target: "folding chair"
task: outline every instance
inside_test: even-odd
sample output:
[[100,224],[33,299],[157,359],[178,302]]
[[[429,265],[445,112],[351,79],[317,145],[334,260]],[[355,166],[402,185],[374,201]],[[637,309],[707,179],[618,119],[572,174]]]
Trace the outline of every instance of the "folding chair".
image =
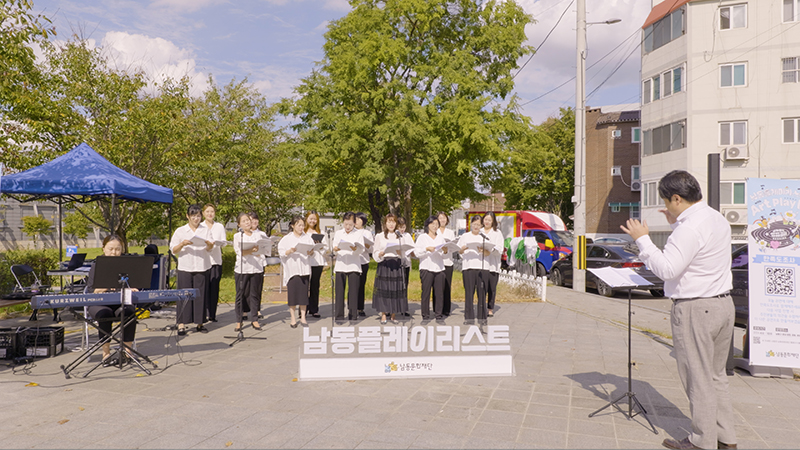
[[[46,293],[49,289],[51,285],[43,285],[34,271],[29,265],[21,264],[11,265],[11,271],[16,283],[11,294],[29,299],[34,296]],[[34,281],[28,287],[24,286],[21,279],[25,277],[30,281]],[[38,310],[34,310],[29,320],[33,321],[37,320],[37,316]],[[54,321],[58,321],[58,311],[54,307],[53,312]]]

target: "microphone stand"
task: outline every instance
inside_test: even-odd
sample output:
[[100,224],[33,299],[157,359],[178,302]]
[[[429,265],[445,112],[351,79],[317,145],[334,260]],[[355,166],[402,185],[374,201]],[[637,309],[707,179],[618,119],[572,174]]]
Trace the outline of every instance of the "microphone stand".
[[[241,324],[237,336],[224,336],[225,339],[233,339],[235,340],[228,345],[231,347],[240,342],[246,340],[243,329],[243,324]],[[239,228],[240,234],[240,258],[239,267],[241,276],[244,277],[243,270],[243,264],[244,260],[243,247],[244,229]],[[250,339],[262,340],[266,340],[266,337],[261,337],[251,336]],[[237,297],[239,290],[239,283],[235,283],[236,293]],[[241,307],[243,311],[244,303],[246,300],[243,295]],[[248,314],[248,319],[256,312],[250,311]],[[256,320],[258,319],[256,314]]]
[[330,337],[334,336],[333,335],[333,329],[335,325],[335,317],[336,313],[335,306],[335,277],[334,268],[336,256],[333,250],[333,240],[331,237],[331,228],[327,228],[326,231],[328,239],[328,248],[330,256],[330,268],[331,290],[331,303],[332,307],[331,316],[331,326]]
[[485,244],[489,238],[481,229],[480,235],[482,239],[481,252],[481,276],[480,276],[482,287],[483,285],[484,300],[482,305],[480,305],[480,293],[478,301],[480,308],[478,315],[478,322],[480,331],[485,334],[485,332],[481,326],[488,323],[488,313],[487,309],[488,301],[488,280],[484,279],[486,275],[485,270]]

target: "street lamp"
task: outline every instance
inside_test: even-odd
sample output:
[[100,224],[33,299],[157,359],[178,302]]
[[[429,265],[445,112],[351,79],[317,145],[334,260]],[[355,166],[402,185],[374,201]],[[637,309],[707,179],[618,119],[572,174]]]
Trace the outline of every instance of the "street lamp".
[[577,63],[576,86],[575,135],[575,173],[573,202],[574,206],[574,227],[575,241],[573,257],[573,290],[585,292],[586,268],[586,176],[585,166],[586,162],[585,147],[585,70],[586,48],[586,31],[587,25],[598,24],[612,24],[621,22],[621,19],[611,19],[601,22],[586,23],[586,0],[577,0],[577,21],[576,54]]

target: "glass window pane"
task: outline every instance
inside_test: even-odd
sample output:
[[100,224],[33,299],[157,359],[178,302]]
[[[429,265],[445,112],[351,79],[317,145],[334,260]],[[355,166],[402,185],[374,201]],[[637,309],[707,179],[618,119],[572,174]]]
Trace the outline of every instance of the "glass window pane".
[[673,92],[676,93],[681,91],[682,87],[682,67],[681,69],[680,67],[673,70]]
[[745,183],[733,183],[733,204],[745,204]]
[[670,143],[669,150],[674,150],[683,148],[683,127],[682,123],[672,123],[671,126],[671,130]]
[[643,102],[644,104],[648,104],[651,100],[651,80],[645,80],[643,86]]
[[657,100],[661,98],[660,91],[660,76],[655,76],[653,79],[653,100]]
[[645,28],[644,33],[644,45],[645,53],[649,53],[649,52],[653,51],[653,27],[652,25]]
[[643,156],[647,156],[652,154],[652,131],[647,130],[643,132],[643,146],[642,150]]
[[641,141],[641,128],[633,128],[632,131],[632,143],[640,143]]
[[723,7],[725,8],[720,8],[720,29],[725,30],[730,28],[730,8],[728,7]]
[[632,166],[632,179],[635,180],[639,180],[640,178],[640,167],[638,166]]
[[672,81],[671,77],[672,73],[673,72],[669,71],[662,74],[663,80],[663,96],[666,97],[672,94]]
[[745,65],[743,64],[733,65],[733,82],[734,86],[741,86],[745,85]]
[[733,125],[733,145],[746,145],[746,122],[735,122]]
[[731,183],[727,182],[721,182],[720,185],[720,204],[731,204],[732,195],[731,188]]
[[654,50],[659,48],[668,42],[668,36],[665,41],[664,33],[664,29],[667,28],[667,34],[669,34],[669,29],[665,25],[665,20],[661,19],[653,25],[654,29]]
[[720,146],[726,146],[730,145],[730,123],[720,123]]
[[738,5],[732,7],[732,20],[731,20],[733,28],[742,28],[746,26],[746,5]]
[[672,33],[671,40],[677,39],[679,37],[683,35],[683,9],[681,8],[671,13],[672,23]]
[[732,67],[727,65],[720,67],[721,79],[721,87],[728,87],[732,86]]
[[789,22],[794,21],[794,0],[784,0],[783,2],[784,22]]
[[783,122],[784,133],[783,142],[786,143],[791,143],[795,142],[795,138],[794,133],[795,130],[794,125],[795,121],[792,119],[784,119]]

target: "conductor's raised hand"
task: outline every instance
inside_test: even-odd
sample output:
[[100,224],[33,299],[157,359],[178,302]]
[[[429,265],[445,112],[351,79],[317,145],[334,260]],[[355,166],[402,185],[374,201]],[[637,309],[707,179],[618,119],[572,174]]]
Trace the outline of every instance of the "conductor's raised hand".
[[646,222],[641,222],[637,219],[628,219],[625,225],[621,225],[620,228],[626,233],[631,236],[634,241],[643,236],[649,234],[649,229]]

